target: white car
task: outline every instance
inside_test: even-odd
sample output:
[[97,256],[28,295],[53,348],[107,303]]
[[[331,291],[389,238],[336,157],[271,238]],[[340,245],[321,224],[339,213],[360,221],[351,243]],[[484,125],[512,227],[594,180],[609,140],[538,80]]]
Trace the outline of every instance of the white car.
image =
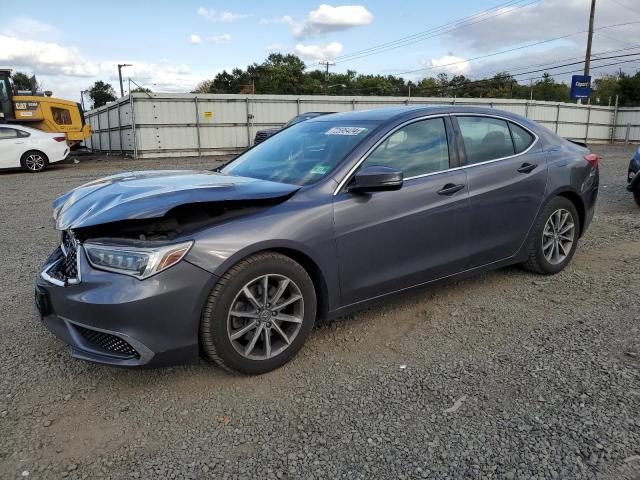
[[0,124],[0,168],[22,168],[31,172],[38,172],[44,170],[48,164],[65,160],[70,150],[63,133],[49,133],[20,125]]

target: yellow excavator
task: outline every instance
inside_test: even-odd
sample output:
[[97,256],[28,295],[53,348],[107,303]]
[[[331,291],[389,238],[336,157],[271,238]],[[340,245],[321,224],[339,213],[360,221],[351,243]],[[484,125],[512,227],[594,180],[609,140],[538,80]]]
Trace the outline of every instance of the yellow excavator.
[[79,103],[51,97],[49,92],[43,93],[37,92],[35,79],[33,79],[31,91],[16,91],[11,80],[11,69],[0,69],[0,123],[16,123],[48,132],[65,133],[68,145],[72,148],[78,147],[80,143],[91,136],[91,127],[85,122],[84,113]]

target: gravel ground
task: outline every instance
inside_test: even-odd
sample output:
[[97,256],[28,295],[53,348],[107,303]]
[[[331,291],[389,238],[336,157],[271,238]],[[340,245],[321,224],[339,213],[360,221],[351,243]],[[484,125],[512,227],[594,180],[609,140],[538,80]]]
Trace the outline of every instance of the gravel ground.
[[352,316],[318,326],[299,356],[280,370],[256,378],[228,374],[206,363],[148,371],[112,369],[69,358],[67,348],[40,326],[33,303],[32,282],[43,259],[60,237],[52,228],[50,203],[57,195],[92,178],[129,169],[205,167],[213,164],[213,159],[143,160],[106,159],[53,168],[43,174],[0,173],[0,246],[0,305],[0,478],[291,478],[506,478],[579,478],[640,479],[640,272],[640,211],[623,187],[631,147],[594,147],[602,157],[600,198],[594,223],[581,241],[571,266],[555,277],[539,277],[512,267],[443,287],[418,290]]

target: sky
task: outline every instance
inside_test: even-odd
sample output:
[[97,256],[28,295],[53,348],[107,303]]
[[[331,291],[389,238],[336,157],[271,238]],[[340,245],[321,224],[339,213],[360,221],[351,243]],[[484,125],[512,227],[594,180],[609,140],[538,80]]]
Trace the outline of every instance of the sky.
[[[448,0],[351,0],[329,3],[302,0],[242,1],[219,0],[195,1],[123,1],[97,2],[20,0],[18,10],[14,0],[0,0],[3,19],[0,23],[0,66],[35,74],[45,89],[53,91],[55,96],[79,101],[81,90],[89,88],[97,79],[107,81],[118,91],[117,63],[133,64],[123,70],[126,90],[128,77],[143,86],[159,92],[186,92],[223,70],[262,62],[270,52],[295,53],[314,69],[321,59],[336,62],[331,71],[343,72],[352,68],[360,73],[399,74],[414,81],[443,72],[478,78],[500,71],[529,72],[551,62],[568,63],[584,57],[590,0]],[[628,57],[594,62],[594,66],[627,60],[624,64],[593,70],[594,76],[622,69],[635,72],[640,66],[640,5],[637,0],[597,0],[593,52],[606,56],[639,53],[638,57]],[[390,42],[444,26],[449,27],[421,37],[412,37],[400,45]],[[365,51],[360,57],[352,54],[387,43],[386,49]],[[554,72],[580,69],[582,65],[574,65]],[[541,73],[518,76],[521,81]],[[498,6],[502,8],[468,18]],[[565,81],[569,74],[557,77]]]

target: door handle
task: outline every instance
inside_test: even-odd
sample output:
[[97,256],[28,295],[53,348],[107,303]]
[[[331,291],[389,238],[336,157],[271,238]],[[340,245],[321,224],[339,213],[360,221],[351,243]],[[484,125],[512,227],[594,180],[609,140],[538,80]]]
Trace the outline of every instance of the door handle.
[[534,170],[537,166],[537,164],[523,163],[517,170],[518,172],[523,173],[527,173],[527,174]]
[[448,183],[441,189],[436,192],[440,195],[451,195],[463,189],[466,186],[463,184],[456,184]]
[[13,143],[18,144],[24,144],[24,141],[16,141]]

